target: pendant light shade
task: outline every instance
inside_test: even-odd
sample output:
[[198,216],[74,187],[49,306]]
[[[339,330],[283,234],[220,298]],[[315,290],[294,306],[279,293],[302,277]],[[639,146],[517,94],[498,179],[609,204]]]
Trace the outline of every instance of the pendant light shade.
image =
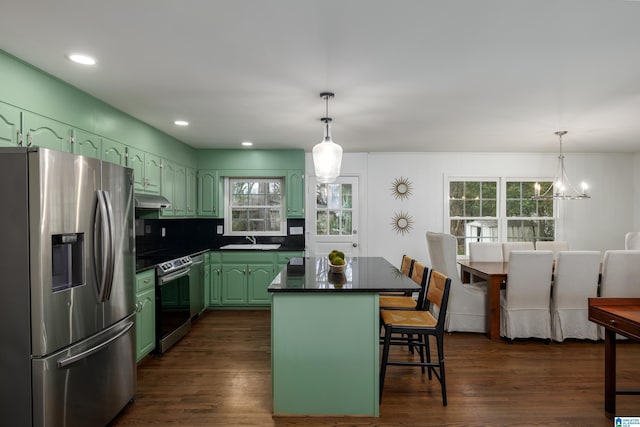
[[325,133],[323,141],[315,145],[312,152],[317,183],[330,183],[334,182],[340,174],[341,163],[343,150],[341,146],[333,142],[331,137],[330,126],[331,119],[328,115],[328,99],[333,97],[334,93],[324,92],[319,95],[326,101],[326,116],[321,119],[325,124]]

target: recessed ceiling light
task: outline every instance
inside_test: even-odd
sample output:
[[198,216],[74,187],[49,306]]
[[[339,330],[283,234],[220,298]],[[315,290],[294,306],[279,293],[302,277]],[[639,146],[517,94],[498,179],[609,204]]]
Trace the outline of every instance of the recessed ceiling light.
[[253,142],[247,141],[243,141],[241,144],[241,145],[246,146],[253,146]]
[[189,122],[184,120],[175,120],[174,123],[175,125],[180,126],[188,126],[189,124]]
[[92,57],[86,55],[80,54],[70,54],[67,58],[76,63],[84,65],[94,65],[96,64],[96,60]]

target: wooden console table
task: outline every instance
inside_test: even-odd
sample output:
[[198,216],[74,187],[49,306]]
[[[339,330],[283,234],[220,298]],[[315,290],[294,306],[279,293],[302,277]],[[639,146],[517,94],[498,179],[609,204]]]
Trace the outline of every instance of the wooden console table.
[[640,298],[589,298],[589,320],[603,326],[605,330],[605,410],[607,417],[611,418],[615,415],[616,395],[640,395],[640,390],[616,390],[616,332],[633,340],[640,341]]

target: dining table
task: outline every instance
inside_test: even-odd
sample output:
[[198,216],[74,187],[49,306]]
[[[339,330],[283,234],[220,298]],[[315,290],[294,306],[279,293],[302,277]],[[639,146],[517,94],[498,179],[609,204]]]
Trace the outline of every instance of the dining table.
[[620,334],[636,341],[640,341],[640,298],[588,298],[588,312],[589,320],[604,327],[605,337],[604,390],[604,403],[606,417],[613,418],[616,412],[616,395],[640,395],[640,389],[617,389],[616,384],[616,346],[617,340],[616,335]]
[[463,283],[470,283],[473,277],[479,278],[487,282],[486,319],[486,325],[487,335],[489,339],[496,341],[500,341],[500,292],[502,284],[506,282],[508,271],[508,262],[481,262],[465,260],[459,260],[458,263],[460,265],[461,277]]
[[267,288],[272,297],[271,316],[271,344],[273,415],[278,416],[298,415],[319,416],[379,416],[379,354],[380,350],[379,297],[380,292],[418,292],[421,287],[383,257],[347,257],[344,272],[333,272],[326,257],[292,258]]

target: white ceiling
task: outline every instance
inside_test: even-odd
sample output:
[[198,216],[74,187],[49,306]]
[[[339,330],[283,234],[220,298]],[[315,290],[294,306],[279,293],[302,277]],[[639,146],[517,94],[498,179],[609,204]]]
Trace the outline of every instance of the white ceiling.
[[[318,94],[329,89],[337,94],[329,105],[334,140],[348,152],[385,151],[557,151],[557,138],[552,132],[562,129],[570,131],[563,141],[566,151],[601,152],[640,152],[640,1],[616,0],[98,0],[3,0],[0,12],[0,48],[195,147],[238,148],[241,141],[252,140],[257,148],[302,148],[308,151],[322,139],[325,104]],[[99,63],[91,68],[77,66],[64,57],[73,51],[95,55]],[[175,127],[172,122],[180,117],[192,123],[186,128]]]

